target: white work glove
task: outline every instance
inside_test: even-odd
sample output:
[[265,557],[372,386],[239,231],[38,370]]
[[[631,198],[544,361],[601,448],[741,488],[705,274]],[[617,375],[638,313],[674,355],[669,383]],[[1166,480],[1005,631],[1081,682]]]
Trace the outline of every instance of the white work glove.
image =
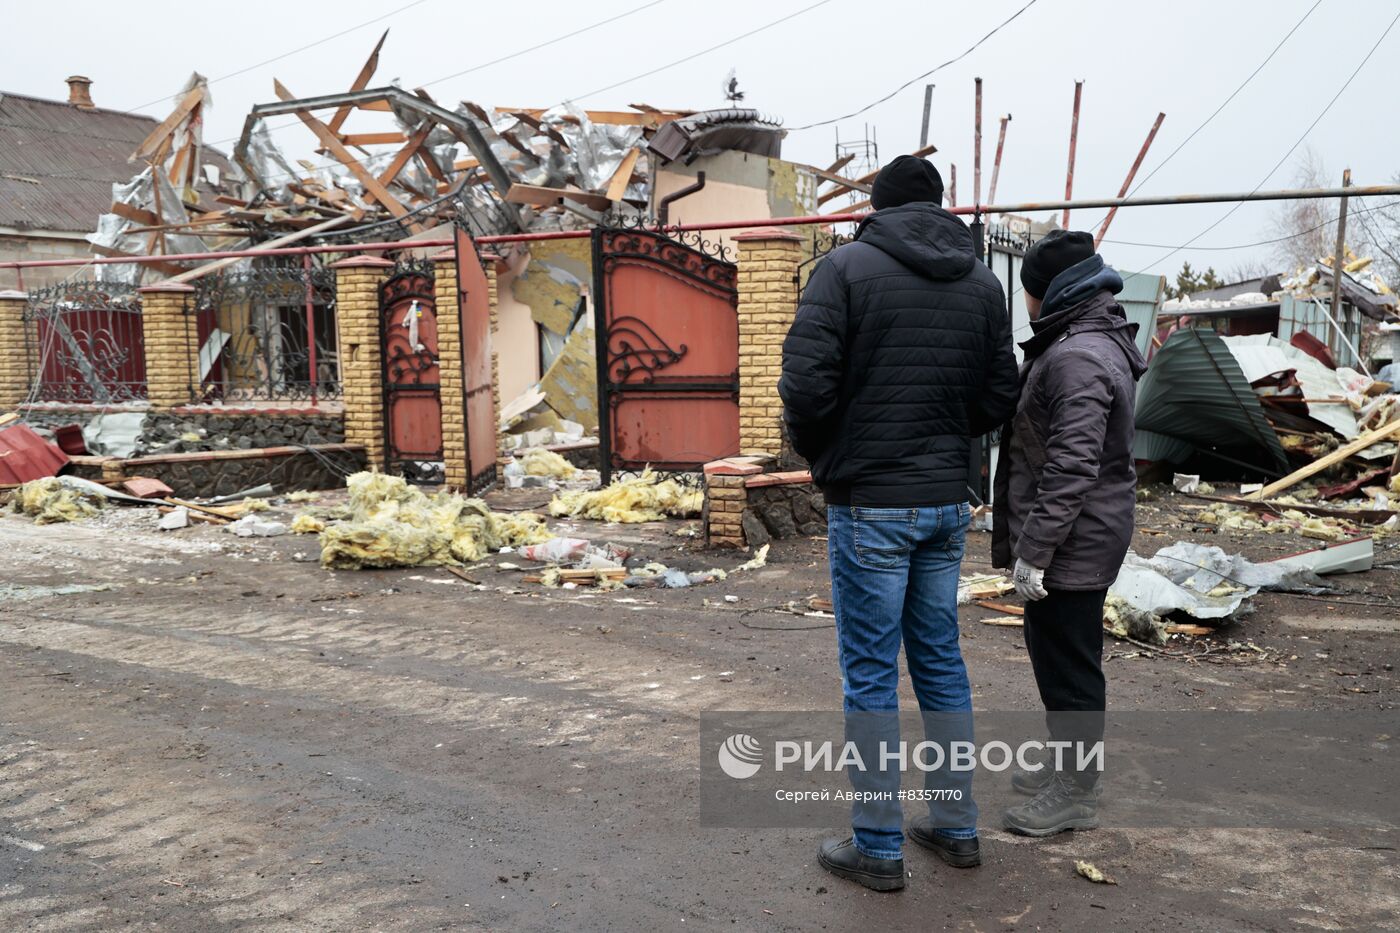
[[1037,601],[1044,598],[1048,595],[1043,583],[1045,570],[1035,567],[1023,560],[1018,558],[1013,573],[1013,580],[1017,593],[1026,601]]

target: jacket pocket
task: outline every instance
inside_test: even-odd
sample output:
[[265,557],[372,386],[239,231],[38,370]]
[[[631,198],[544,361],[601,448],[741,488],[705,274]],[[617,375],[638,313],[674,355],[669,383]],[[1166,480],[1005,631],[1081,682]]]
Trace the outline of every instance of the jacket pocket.
[[918,513],[916,509],[852,507],[853,540],[856,562],[863,567],[876,570],[895,569],[907,562],[908,556],[914,547],[914,536]]
[[1033,421],[1025,411],[1019,411],[1013,421],[1013,442],[1022,450],[1033,472],[1038,475],[1048,461],[1046,447]]

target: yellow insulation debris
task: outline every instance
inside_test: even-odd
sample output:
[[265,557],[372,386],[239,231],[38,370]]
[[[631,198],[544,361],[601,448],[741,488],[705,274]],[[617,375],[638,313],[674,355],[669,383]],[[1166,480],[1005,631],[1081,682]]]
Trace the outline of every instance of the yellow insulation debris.
[[527,475],[552,477],[563,479],[571,478],[578,472],[577,468],[562,456],[555,452],[542,448],[532,448],[515,455]]
[[321,495],[319,492],[306,490],[299,490],[289,493],[287,496],[288,501],[297,503],[308,502],[313,502],[319,500]]
[[34,517],[35,525],[77,521],[95,515],[104,504],[100,497],[65,486],[56,476],[26,482],[16,489],[13,501],[13,511]]
[[291,532],[297,534],[318,534],[326,530],[326,523],[321,519],[306,513],[296,515],[291,523],[290,528]]
[[577,517],[621,523],[637,523],[661,520],[669,516],[686,517],[698,515],[703,507],[704,495],[701,490],[687,489],[673,479],[660,480],[649,467],[639,475],[619,480],[602,489],[573,491],[556,495],[549,505],[550,514],[559,517]]
[[320,537],[323,567],[342,569],[425,566],[474,562],[500,547],[539,543],[552,537],[540,516],[531,513],[493,514],[481,499],[467,499],[455,493],[441,492],[430,498],[401,478],[378,473],[360,472],[348,477],[351,521],[326,527]]

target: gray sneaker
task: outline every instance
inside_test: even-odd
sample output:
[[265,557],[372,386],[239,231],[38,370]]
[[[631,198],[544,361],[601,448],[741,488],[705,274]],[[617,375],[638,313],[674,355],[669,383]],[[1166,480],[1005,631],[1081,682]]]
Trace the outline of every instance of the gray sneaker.
[[1003,828],[1018,834],[1034,837],[1045,837],[1069,830],[1082,830],[1098,828],[1098,795],[1095,789],[1083,789],[1064,776],[1057,776],[1046,788],[1025,804],[1006,810],[1003,815]]

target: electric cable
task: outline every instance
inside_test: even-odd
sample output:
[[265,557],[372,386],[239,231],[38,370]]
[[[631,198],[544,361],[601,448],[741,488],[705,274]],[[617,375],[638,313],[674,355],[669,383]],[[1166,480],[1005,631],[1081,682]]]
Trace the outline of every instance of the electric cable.
[[840,116],[795,127],[788,127],[789,131],[794,132],[832,124],[862,114],[876,106],[889,100],[915,83],[964,59],[1006,26],[1019,17],[1039,0],[1030,0],[1027,3],[998,25],[962,53],[926,72],[912,78],[886,95],[854,111]]

